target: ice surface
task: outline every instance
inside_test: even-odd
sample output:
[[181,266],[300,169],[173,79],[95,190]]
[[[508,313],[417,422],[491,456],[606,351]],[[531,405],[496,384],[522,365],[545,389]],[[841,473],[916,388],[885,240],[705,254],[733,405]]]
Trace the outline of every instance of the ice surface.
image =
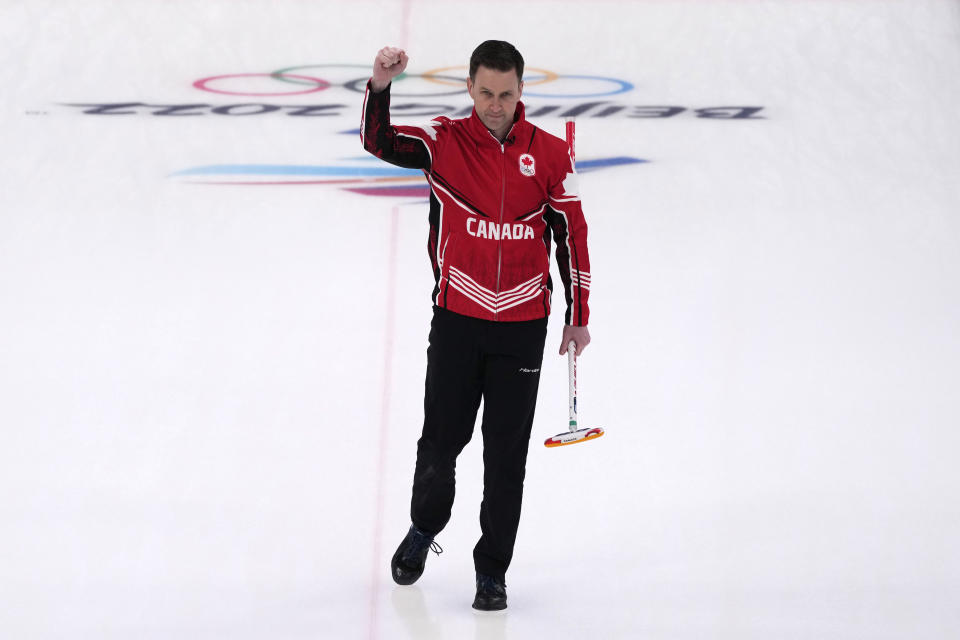
[[[837,638],[951,638],[960,636],[960,509],[958,505],[960,265],[960,7],[948,0],[548,2],[45,1],[0,3],[0,40],[7,55],[0,98],[0,633],[4,638],[458,638]],[[561,112],[597,101],[577,118],[580,187],[592,235],[592,344],[580,362],[581,423],[605,427],[604,439],[550,450],[538,444],[566,425],[566,363],[558,355],[561,315],[552,318],[507,615],[478,618],[470,609],[481,472],[480,445],[472,442],[460,460],[454,517],[419,584],[399,589],[388,578],[388,558],[404,533],[421,404],[432,278],[426,253],[426,209],[416,175],[374,175],[356,136],[363,95],[342,86],[363,77],[381,45],[406,46],[413,74],[439,69],[440,80],[461,77],[471,49],[486,37],[511,40],[527,57],[527,105],[539,125],[562,136]],[[414,123],[470,106],[459,89],[412,76],[396,86],[395,120]],[[330,80],[329,89],[278,82],[270,73],[293,67],[292,75]],[[132,114],[87,114],[78,104],[127,103]],[[750,119],[696,117],[739,112],[718,107],[761,107]],[[386,184],[403,187],[390,197],[358,194]],[[211,182],[307,182],[311,184],[204,184]]]

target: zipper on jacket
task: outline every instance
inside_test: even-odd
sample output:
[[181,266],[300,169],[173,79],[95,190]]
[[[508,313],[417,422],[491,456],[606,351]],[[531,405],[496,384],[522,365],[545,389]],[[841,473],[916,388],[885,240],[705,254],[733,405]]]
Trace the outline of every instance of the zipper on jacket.
[[[501,164],[501,197],[499,221],[501,230],[501,234],[498,238],[498,258],[496,288],[495,293],[497,297],[497,310],[499,306],[500,280],[502,264],[502,253],[503,241],[502,236],[503,218],[505,203],[506,161],[505,144],[494,136],[491,131],[491,135],[500,145],[502,159]],[[516,123],[514,123],[504,138],[504,142],[509,138]],[[498,320],[499,311],[494,311],[494,320]]]
[[500,143],[502,157],[501,168],[501,200],[500,207],[499,222],[501,233],[498,237],[498,264],[497,269],[496,292],[497,300],[496,304],[497,311],[494,312],[494,319],[498,320],[499,310],[500,281],[502,262],[502,251],[503,241],[502,237],[503,217],[505,198],[505,173],[506,157],[504,144]]

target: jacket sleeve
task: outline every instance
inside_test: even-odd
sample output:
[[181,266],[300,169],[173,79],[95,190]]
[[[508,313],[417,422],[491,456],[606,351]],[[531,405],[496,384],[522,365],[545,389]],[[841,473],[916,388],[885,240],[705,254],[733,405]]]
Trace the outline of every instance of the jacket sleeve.
[[393,127],[390,122],[390,86],[378,93],[373,92],[368,81],[365,95],[360,133],[364,149],[380,159],[400,167],[429,170],[436,150],[436,130],[429,125],[424,127]]
[[549,197],[550,223],[556,246],[556,259],[564,289],[567,307],[565,317],[565,324],[575,326],[587,326],[589,318],[589,308],[588,304],[591,282],[589,255],[587,245],[587,225],[583,214],[579,194],[578,177],[571,161],[567,155],[566,169],[550,187]]

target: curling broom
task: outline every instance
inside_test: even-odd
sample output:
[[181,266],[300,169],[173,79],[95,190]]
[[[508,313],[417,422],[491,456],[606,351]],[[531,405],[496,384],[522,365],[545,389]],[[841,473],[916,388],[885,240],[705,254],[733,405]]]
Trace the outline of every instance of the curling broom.
[[[569,413],[569,427],[568,431],[549,438],[544,443],[546,447],[555,447],[578,443],[598,438],[604,435],[604,430],[598,427],[578,429],[577,384],[576,344],[572,339],[568,345]],[[566,123],[566,135],[572,166],[575,162],[575,122],[570,118]]]

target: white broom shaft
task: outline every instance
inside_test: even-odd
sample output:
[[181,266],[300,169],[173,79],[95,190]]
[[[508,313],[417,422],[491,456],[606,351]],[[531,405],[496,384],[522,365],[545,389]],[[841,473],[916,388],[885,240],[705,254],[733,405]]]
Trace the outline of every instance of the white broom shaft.
[[571,432],[576,431],[578,427],[577,406],[577,377],[576,346],[575,342],[571,340],[568,345],[568,362],[569,416],[569,429]]

